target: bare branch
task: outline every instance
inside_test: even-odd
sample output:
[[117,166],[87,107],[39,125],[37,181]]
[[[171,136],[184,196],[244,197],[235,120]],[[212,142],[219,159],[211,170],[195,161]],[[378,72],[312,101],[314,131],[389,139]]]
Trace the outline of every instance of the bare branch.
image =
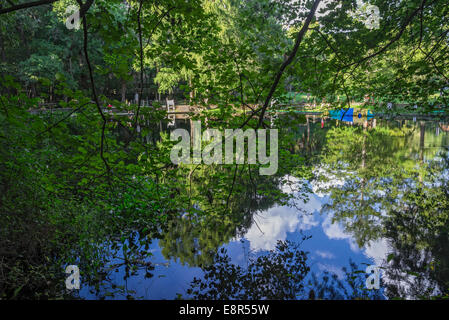
[[139,115],[140,111],[143,92],[143,72],[144,74],[143,65],[143,49],[142,34],[141,17],[141,13],[143,4],[143,0],[140,0],[139,5],[137,21],[138,19],[138,32],[140,51],[139,56],[140,54],[140,87],[138,99],[138,103],[134,126],[137,128],[138,124]]
[[302,28],[298,34],[294,47],[292,51],[289,55],[287,59],[284,61],[279,70],[272,85],[268,95],[263,106],[261,110],[258,127],[262,125],[264,116],[270,102],[275,91],[284,72],[288,65],[290,65],[293,60],[306,33],[312,20],[314,17],[319,4],[322,0],[315,0],[315,1],[308,15]]
[[428,0],[423,0],[421,6],[420,6],[415,10],[407,18],[403,23],[399,31],[396,35],[392,40],[379,50],[367,56],[356,62],[351,63],[346,65],[341,68],[341,70],[348,68],[355,65],[354,69],[355,69],[364,62],[369,60],[383,53],[384,52],[396,42],[401,38],[407,27],[412,21],[415,16],[421,11],[423,10],[425,3]]
[[50,4],[55,2],[59,0],[39,0],[41,1],[37,1],[20,4],[15,5],[4,9],[0,9],[0,15],[12,12],[19,10],[42,5]]
[[[83,21],[84,43],[83,48],[84,46],[84,53],[86,61],[88,68],[91,85],[92,93],[98,111],[103,121],[102,125],[102,129],[100,147],[100,156],[106,167],[109,176],[110,171],[110,167],[107,161],[104,156],[104,151],[105,131],[107,120],[104,114],[100,105],[96,91],[93,75],[93,72],[88,53],[88,29],[86,17],[84,15]],[[77,0],[81,8],[92,5],[93,0],[89,0],[83,5],[81,0]]]

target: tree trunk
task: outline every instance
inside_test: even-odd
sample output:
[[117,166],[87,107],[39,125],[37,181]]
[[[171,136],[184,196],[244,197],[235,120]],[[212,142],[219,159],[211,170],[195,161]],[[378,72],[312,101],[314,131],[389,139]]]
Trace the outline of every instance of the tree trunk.
[[5,48],[3,39],[3,35],[0,31],[0,56],[1,62],[6,62]]
[[422,121],[420,123],[420,161],[422,162],[424,158],[424,154],[425,136],[425,123],[426,122]]
[[122,78],[121,93],[121,102],[124,103],[126,99],[127,84],[125,80],[123,79]]

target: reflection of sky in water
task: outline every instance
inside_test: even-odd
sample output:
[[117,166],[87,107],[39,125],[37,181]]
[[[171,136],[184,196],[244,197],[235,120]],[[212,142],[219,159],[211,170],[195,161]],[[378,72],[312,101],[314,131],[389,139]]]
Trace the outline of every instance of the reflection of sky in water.
[[[313,237],[303,242],[301,249],[309,253],[308,264],[313,272],[319,275],[326,270],[343,277],[342,267],[348,267],[350,259],[359,265],[363,263],[379,265],[386,257],[388,251],[386,242],[382,240],[371,242],[365,248],[359,248],[351,235],[346,233],[340,223],[332,223],[332,215],[320,215],[321,206],[329,200],[326,195],[313,193],[309,195],[309,201],[296,203],[304,212],[292,207],[282,207],[276,206],[264,212],[261,212],[254,216],[255,221],[242,239],[235,239],[224,246],[232,259],[233,263],[245,266],[247,260],[248,252],[259,253],[274,249],[278,240],[301,241],[303,235]],[[200,278],[202,274],[201,269],[184,266],[178,261],[171,261],[168,267],[160,264],[168,262],[163,256],[156,240],[150,247],[153,253],[152,262],[158,264],[152,272],[154,276],[148,279],[144,279],[144,272],[128,278],[125,285],[127,289],[136,291],[135,297],[142,297],[146,299],[174,299],[178,293],[186,297],[186,291],[194,277]],[[114,283],[123,285],[123,266],[118,272],[114,272],[111,276]],[[80,295],[87,298],[96,298],[88,292],[87,288],[82,288]],[[119,295],[114,298],[125,298]],[[311,188],[316,190],[316,185]],[[341,182],[335,181],[338,185]]]
[[[307,262],[313,272],[319,275],[324,271],[329,271],[343,277],[342,267],[349,267],[349,260],[353,261],[362,269],[366,268],[365,264],[373,264],[380,265],[386,258],[389,252],[389,247],[386,239],[380,239],[368,242],[363,248],[359,248],[353,236],[345,231],[341,224],[333,221],[333,213],[320,214],[321,209],[329,200],[329,196],[319,191],[332,186],[340,187],[345,183],[334,178],[324,167],[318,167],[316,172],[326,176],[326,182],[317,182],[309,186],[312,191],[307,202],[299,201],[295,204],[301,211],[294,207],[275,206],[266,211],[260,212],[254,215],[254,222],[242,239],[235,239],[224,246],[235,264],[246,266],[248,253],[262,254],[268,250],[274,249],[278,240],[300,241],[304,235],[312,238],[303,242],[301,249],[309,253]],[[150,262],[157,264],[152,272],[154,276],[148,279],[144,279],[144,271],[127,279],[125,285],[127,289],[135,291],[134,297],[142,297],[146,299],[174,299],[178,293],[186,298],[186,291],[194,277],[200,278],[202,274],[201,269],[184,266],[178,261],[167,261],[162,254],[156,240],[149,246],[154,255]],[[442,160],[435,151],[449,145],[449,135],[445,134],[441,141],[436,141],[433,137],[444,135],[437,130],[437,135],[432,134],[435,128],[429,128],[426,133],[426,142],[424,150],[432,150],[430,155],[433,160]],[[113,282],[119,285],[123,285],[124,267],[111,274]],[[418,160],[419,135],[415,135],[418,140],[411,141],[410,145],[416,147],[408,158]],[[90,294],[87,288],[82,288],[79,295],[86,298],[97,298]],[[445,183],[449,177],[449,169],[441,172],[441,183]],[[161,264],[169,262],[169,267]],[[125,298],[125,296],[116,296],[115,298]],[[425,155],[423,162],[427,162]],[[386,214],[380,210],[380,214]],[[383,191],[379,190],[380,196]]]

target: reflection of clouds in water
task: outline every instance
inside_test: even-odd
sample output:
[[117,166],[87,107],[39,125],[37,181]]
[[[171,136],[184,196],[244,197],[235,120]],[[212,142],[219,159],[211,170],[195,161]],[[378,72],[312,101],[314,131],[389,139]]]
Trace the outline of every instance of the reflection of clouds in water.
[[300,211],[295,208],[285,207],[274,207],[266,211],[254,216],[256,223],[253,224],[244,237],[250,242],[251,249],[255,251],[266,250],[274,250],[278,240],[286,240],[288,231],[289,233],[302,230],[309,230],[319,224],[314,214],[313,213],[321,209],[321,203],[319,198],[311,194],[309,201],[305,203],[301,201],[296,202],[297,207],[304,209],[305,213]]
[[375,265],[380,266],[382,265],[383,261],[385,261],[390,250],[387,240],[383,238],[372,241],[369,241],[367,245],[365,246],[364,250],[364,254],[369,258],[373,260]]
[[335,255],[330,252],[326,251],[322,251],[318,250],[314,253],[318,256],[324,259],[334,259],[335,257]]
[[[352,234],[345,232],[341,223],[337,222],[332,222],[333,214],[329,213],[324,217],[314,213],[320,212],[322,206],[327,200],[327,195],[319,192],[320,190],[332,187],[344,186],[344,181],[336,178],[326,173],[325,169],[319,169],[318,175],[326,175],[326,181],[313,181],[311,184],[305,183],[314,193],[310,194],[307,202],[300,200],[295,201],[296,207],[304,210],[300,211],[293,207],[281,207],[277,206],[254,216],[255,221],[244,237],[249,241],[251,250],[255,251],[270,250],[274,249],[278,240],[287,240],[287,233],[309,230],[320,225],[325,235],[332,240],[347,240],[351,250],[356,253],[362,253],[368,258],[372,259],[376,265],[380,265],[385,260],[388,253],[388,245],[385,239],[368,242],[364,248],[359,248]],[[283,191],[289,193],[296,193],[298,186],[304,183],[297,178],[287,176],[290,185],[283,184]],[[336,258],[333,253],[326,251],[316,251],[315,254],[323,259],[332,259]],[[321,216],[323,220],[320,224]]]
[[324,220],[322,224],[323,231],[329,239],[340,240],[344,240],[344,239],[348,240],[348,242],[352,251],[357,252],[359,251],[359,248],[356,242],[351,234],[345,232],[343,228],[339,222],[332,222],[333,216],[333,214],[329,213]]
[[304,187],[309,185],[307,180],[300,179],[294,176],[288,175],[287,175],[283,177],[282,182],[281,188],[282,192],[283,192],[287,194],[293,194],[298,195],[298,194],[303,188]]
[[323,230],[326,235],[329,239],[340,240],[347,240],[349,244],[352,251],[357,252],[362,251],[367,258],[372,259],[377,266],[380,266],[387,256],[389,251],[389,247],[386,239],[381,238],[376,240],[369,241],[363,248],[359,248],[354,238],[351,234],[345,232],[343,226],[338,222],[332,222],[333,214],[329,214],[325,219],[322,224]]
[[318,263],[317,266],[319,270],[323,272],[326,271],[330,272],[332,274],[336,274],[339,279],[343,279],[345,275],[342,269],[343,268],[338,267],[333,265],[327,264]]
[[[388,245],[386,239],[381,239],[368,242],[366,246],[361,250],[357,244],[352,234],[345,232],[341,222],[337,221],[332,221],[334,214],[329,212],[322,223],[323,231],[329,239],[338,240],[347,240],[352,251],[357,252],[362,251],[365,256],[373,260],[376,265],[381,265],[382,262],[386,257],[388,253]],[[326,168],[319,168],[316,174],[323,181],[318,181],[316,180],[312,182],[312,189],[315,194],[321,197],[326,197],[322,190],[326,190],[330,188],[335,188],[342,187],[345,183],[343,179],[339,179],[334,175],[326,170]],[[379,210],[384,216],[387,212]],[[383,193],[380,190],[379,194]]]
[[321,167],[316,170],[315,174],[319,179],[312,181],[311,186],[312,191],[319,197],[324,197],[328,194],[322,190],[328,190],[329,188],[333,188],[342,187],[345,183],[344,179],[340,179],[331,173],[329,169],[323,168]]
[[[318,18],[323,17],[327,15],[332,11],[335,11],[333,10],[328,10],[328,6],[337,0],[324,0],[322,1],[321,1],[317,8],[316,17]],[[337,8],[341,8],[341,4],[340,3],[337,7]]]

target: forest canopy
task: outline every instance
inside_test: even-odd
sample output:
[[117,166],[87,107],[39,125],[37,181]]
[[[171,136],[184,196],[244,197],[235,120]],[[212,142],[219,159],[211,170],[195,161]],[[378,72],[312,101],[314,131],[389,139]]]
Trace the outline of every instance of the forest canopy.
[[[119,251],[130,272],[138,265],[150,274],[151,266],[140,263],[151,253],[143,249],[150,239],[160,239],[164,253],[196,266],[213,262],[220,245],[248,229],[257,210],[289,202],[292,195],[279,187],[288,174],[302,181],[312,176],[304,157],[294,152],[293,137],[288,128],[303,124],[305,117],[285,120],[272,118],[273,112],[290,104],[299,96],[315,107],[348,109],[357,103],[381,112],[393,112],[397,106],[419,114],[447,111],[449,88],[449,2],[442,0],[105,0],[1,0],[0,5],[0,180],[0,299],[71,297],[64,287],[64,265],[79,264],[85,280],[98,289],[106,276],[105,267]],[[174,144],[166,130],[169,126],[166,102],[171,100],[186,107],[192,117],[218,129],[279,128],[279,170],[274,177],[258,176],[258,165],[177,166],[170,162],[170,151]],[[299,197],[305,198],[305,184],[300,186]],[[205,224],[214,226],[214,231],[203,231]],[[331,148],[331,155],[338,159],[338,152]]]

